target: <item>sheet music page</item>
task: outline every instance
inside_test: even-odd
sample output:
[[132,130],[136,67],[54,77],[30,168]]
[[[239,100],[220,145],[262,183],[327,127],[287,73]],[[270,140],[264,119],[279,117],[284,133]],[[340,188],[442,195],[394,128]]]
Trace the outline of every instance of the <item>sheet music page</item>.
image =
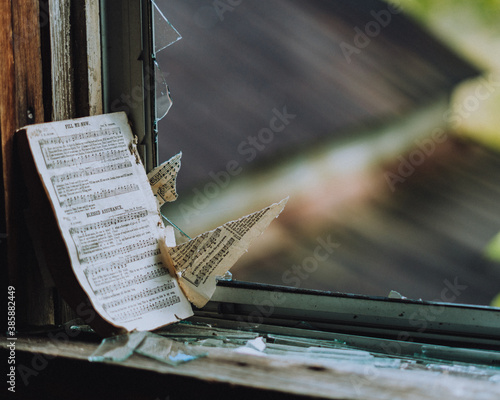
[[160,245],[167,248],[163,253],[166,257],[165,262],[172,274],[177,276],[181,287],[189,300],[196,306],[202,308],[212,296],[216,288],[216,276],[223,276],[247,250],[251,243],[256,237],[260,236],[272,221],[277,218],[284,208],[288,199],[288,197],[280,202],[269,206],[261,210],[234,221],[229,222],[211,231],[206,232],[178,246],[170,247],[160,241]]
[[181,159],[182,153],[179,153],[163,163],[147,174],[153,193],[156,197],[159,208],[166,202],[172,202],[176,200],[178,196],[176,190],[176,180],[181,164]]
[[99,116],[30,126],[26,128],[31,150],[45,189],[50,199],[69,253],[75,275],[98,313],[110,323],[128,330],[150,330],[189,317],[192,313],[192,308],[179,286],[177,280],[170,275],[165,267],[158,242],[167,236],[167,244],[175,246],[171,227],[164,228],[151,187],[142,164],[135,150],[134,140],[125,112]]

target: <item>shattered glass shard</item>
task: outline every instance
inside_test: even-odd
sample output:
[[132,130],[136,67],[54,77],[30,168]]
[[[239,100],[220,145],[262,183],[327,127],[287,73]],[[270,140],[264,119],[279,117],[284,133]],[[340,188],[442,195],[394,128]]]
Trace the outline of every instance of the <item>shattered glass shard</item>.
[[205,357],[208,353],[195,349],[184,344],[171,339],[166,338],[159,335],[147,332],[144,339],[134,351],[140,354],[152,358],[156,360],[173,366],[196,359],[201,357]]
[[155,53],[160,51],[181,39],[181,35],[179,33],[169,22],[155,2],[156,1],[151,0],[152,5],[154,42],[155,43],[154,48]]
[[167,83],[163,74],[157,62],[155,60],[155,80],[156,102],[156,120],[158,121],[165,117],[172,105],[172,101]]
[[144,332],[137,332],[137,331],[130,334],[115,336],[103,339],[99,347],[88,357],[88,361],[95,362],[113,361],[118,362],[124,361],[133,354],[133,352],[137,346],[141,343],[144,338]]
[[116,362],[120,362],[124,361],[131,356],[134,352],[153,359],[173,366],[202,357],[206,356],[207,353],[178,342],[150,332],[142,331],[135,331],[131,333],[104,339],[94,353],[88,357],[89,361],[96,362],[112,361]]

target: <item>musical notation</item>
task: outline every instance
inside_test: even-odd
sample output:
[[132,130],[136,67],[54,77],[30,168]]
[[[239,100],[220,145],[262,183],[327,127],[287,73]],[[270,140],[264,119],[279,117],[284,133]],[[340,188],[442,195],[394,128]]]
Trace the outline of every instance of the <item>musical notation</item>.
[[210,275],[213,270],[222,262],[227,255],[231,247],[236,240],[237,239],[233,237],[229,237],[227,241],[225,241],[226,236],[220,241],[224,244],[214,256],[215,249],[208,251],[206,257],[198,263],[196,264],[196,268],[193,269],[189,268],[185,269],[182,274],[183,278],[185,279],[197,287],[206,280],[206,277]]
[[103,308],[106,310],[109,308],[114,308],[124,304],[131,303],[135,302],[142,299],[150,297],[156,294],[161,293],[174,288],[176,284],[172,281],[160,286],[158,286],[155,288],[144,290],[136,294],[132,295],[128,295],[123,297],[118,300],[111,301],[103,304]]
[[116,313],[110,312],[110,313],[117,321],[121,321],[130,320],[149,312],[165,308],[171,306],[175,304],[180,303],[180,299],[176,294],[171,296],[165,297],[160,300],[154,301],[144,301],[139,304]]
[[199,259],[207,253],[211,255],[216,246],[218,240],[222,233],[221,226],[213,231],[208,233],[208,236],[200,236],[178,246],[181,250],[170,254],[175,265],[185,265],[191,263],[195,259]]
[[134,220],[146,218],[148,214],[147,210],[139,210],[131,213],[114,216],[103,221],[92,223],[78,227],[73,227],[68,230],[71,236],[77,235],[93,230],[99,230]]
[[109,161],[126,158],[128,156],[126,144],[123,139],[121,130],[118,128],[95,131],[82,132],[67,136],[60,136],[43,139],[38,142],[46,165],[47,169],[55,169],[70,166],[80,165],[92,162]]
[[149,238],[151,239],[141,240],[132,244],[111,250],[98,253],[92,256],[81,258],[80,261],[82,264],[91,263],[103,259],[113,257],[119,255],[125,254],[139,249],[144,248],[155,245],[157,245],[158,241],[156,238]]
[[93,131],[81,132],[75,134],[64,136],[59,136],[53,137],[46,139],[42,139],[38,142],[42,148],[47,145],[61,144],[70,143],[74,142],[78,140],[87,140],[105,136],[108,137],[113,136],[121,137],[122,135],[120,128],[114,128],[110,129],[105,129]]
[[130,184],[126,185],[119,186],[113,189],[103,189],[90,194],[76,196],[70,197],[60,202],[60,206],[64,208],[95,201],[117,196],[128,193],[140,190],[139,186],[136,184]]
[[159,248],[152,250],[135,255],[130,255],[126,257],[126,259],[127,263],[131,263],[139,261],[143,259],[151,257],[160,255],[161,252]]
[[177,172],[180,168],[180,159],[179,155],[175,156],[176,160],[171,164],[166,164],[157,171],[153,176],[149,178],[150,183],[152,186],[159,182],[162,179],[168,179],[172,180],[177,176]]
[[241,240],[244,235],[259,221],[260,221],[265,214],[269,211],[269,208],[266,208],[258,212],[254,213],[246,218],[242,224],[240,221],[235,221],[227,223],[223,227],[233,234],[237,240]]
[[172,183],[171,185],[167,186],[160,187],[157,192],[157,195],[161,197],[165,202],[169,201],[171,194],[175,187]]
[[104,296],[111,293],[115,293],[126,288],[141,284],[153,279],[168,275],[168,270],[163,267],[158,267],[157,269],[151,270],[144,274],[128,280],[122,280],[95,291],[94,293],[99,296]]
[[123,162],[112,164],[107,165],[97,168],[90,168],[60,175],[56,175],[51,177],[51,181],[54,185],[60,183],[74,179],[96,175],[103,173],[115,171],[132,167],[132,162],[128,160]]
[[111,264],[107,264],[96,266],[91,266],[85,269],[84,272],[88,280],[89,276],[107,275],[123,271],[127,267],[127,263],[123,261],[122,262],[112,262]]
[[113,150],[101,151],[89,154],[81,154],[81,151],[75,151],[76,155],[67,156],[59,158],[51,157],[51,155],[44,151],[44,155],[46,160],[46,165],[47,169],[56,169],[64,167],[80,165],[98,162],[109,162],[128,158],[130,154],[128,150],[129,149]]

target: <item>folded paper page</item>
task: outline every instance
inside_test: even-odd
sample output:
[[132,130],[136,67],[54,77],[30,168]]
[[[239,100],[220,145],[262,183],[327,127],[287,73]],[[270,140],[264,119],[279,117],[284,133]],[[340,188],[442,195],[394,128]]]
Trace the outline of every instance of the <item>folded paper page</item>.
[[153,193],[157,197],[158,206],[161,207],[166,202],[171,202],[177,200],[176,183],[177,175],[181,165],[181,159],[182,153],[179,153],[168,160],[147,174]]
[[88,296],[95,310],[108,322],[129,331],[136,329],[149,330],[189,317],[192,313],[191,306],[180,289],[177,280],[169,275],[164,266],[157,241],[167,235],[172,238],[171,232],[165,231],[152,190],[144,169],[134,150],[134,139],[126,115],[122,113],[111,114],[74,120],[27,126],[25,130],[37,170],[49,198],[77,280]]
[[266,208],[237,220],[225,224],[211,231],[202,234],[180,245],[173,247],[169,247],[162,241],[161,245],[167,249],[161,253],[166,255],[165,262],[173,275],[177,277],[181,288],[189,300],[197,307],[203,307],[210,299],[216,289],[216,276],[223,276],[247,250],[253,240],[262,234],[268,226],[282,211],[288,199],[287,198]]

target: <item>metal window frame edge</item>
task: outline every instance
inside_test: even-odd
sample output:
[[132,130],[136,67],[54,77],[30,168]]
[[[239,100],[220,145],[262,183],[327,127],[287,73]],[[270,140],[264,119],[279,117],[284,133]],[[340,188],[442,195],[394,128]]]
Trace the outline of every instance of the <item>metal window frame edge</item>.
[[283,286],[233,281],[219,281],[215,292],[210,302],[204,308],[196,310],[196,317],[237,321],[239,326],[253,330],[258,330],[264,326],[276,326],[292,328],[300,327],[302,332],[309,330],[398,341],[483,350],[500,351],[500,309],[486,306],[370,296],[292,288]]
[[155,100],[155,83],[153,21],[152,7],[151,0],[100,0],[102,59],[103,103],[104,112],[109,113],[119,111],[126,111],[135,134],[139,140],[138,149],[147,172],[158,165],[157,136]]

